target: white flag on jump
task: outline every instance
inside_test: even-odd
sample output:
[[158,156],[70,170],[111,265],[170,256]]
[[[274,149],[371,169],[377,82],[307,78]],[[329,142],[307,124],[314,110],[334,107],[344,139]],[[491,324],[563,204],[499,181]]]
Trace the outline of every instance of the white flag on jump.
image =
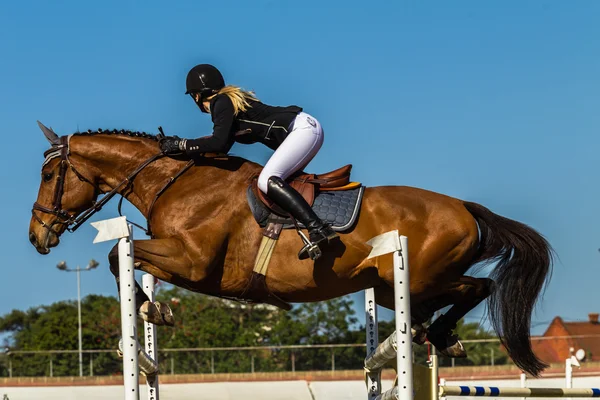
[[367,259],[370,259],[382,255],[392,253],[401,249],[402,248],[400,242],[399,238],[399,234],[397,230],[393,230],[379,235],[371,239],[366,243],[373,247]]
[[121,238],[128,237],[130,233],[128,225],[125,216],[115,218],[93,222],[92,221],[91,225],[98,230],[98,233],[93,242],[93,243],[97,243]]

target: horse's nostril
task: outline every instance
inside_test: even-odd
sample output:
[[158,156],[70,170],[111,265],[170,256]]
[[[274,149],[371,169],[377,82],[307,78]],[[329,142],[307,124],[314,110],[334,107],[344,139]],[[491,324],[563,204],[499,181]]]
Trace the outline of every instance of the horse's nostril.
[[30,232],[29,237],[30,242],[35,246],[37,245],[37,239],[34,233],[32,232]]

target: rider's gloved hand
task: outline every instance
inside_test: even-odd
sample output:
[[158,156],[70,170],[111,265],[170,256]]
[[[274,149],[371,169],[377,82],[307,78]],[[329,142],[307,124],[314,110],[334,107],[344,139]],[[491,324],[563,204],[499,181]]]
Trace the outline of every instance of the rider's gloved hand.
[[185,152],[186,139],[182,139],[177,136],[166,136],[160,140],[159,145],[161,150],[166,154],[180,154]]

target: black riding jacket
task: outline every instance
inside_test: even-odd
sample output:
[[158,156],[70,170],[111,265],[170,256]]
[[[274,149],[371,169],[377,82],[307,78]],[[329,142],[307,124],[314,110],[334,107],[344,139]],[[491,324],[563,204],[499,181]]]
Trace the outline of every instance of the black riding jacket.
[[232,102],[227,95],[219,94],[210,100],[210,109],[214,126],[212,135],[195,139],[186,140],[186,153],[192,154],[212,152],[219,153],[228,153],[235,142],[247,144],[259,142],[274,150],[278,148],[290,131],[294,120],[297,114],[302,111],[302,108],[294,105],[285,107],[271,106],[258,101],[248,100],[250,107],[244,112],[240,112],[235,116]]

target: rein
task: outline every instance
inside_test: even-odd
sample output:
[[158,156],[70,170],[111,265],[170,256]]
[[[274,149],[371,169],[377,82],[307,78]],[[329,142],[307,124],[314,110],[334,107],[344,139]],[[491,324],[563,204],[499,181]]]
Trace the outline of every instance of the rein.
[[[47,151],[45,155],[60,150],[61,163],[55,189],[52,208],[45,207],[36,201],[33,206],[32,211],[33,218],[45,228],[56,234],[59,234],[53,228],[55,224],[66,225],[66,229],[70,232],[74,232],[93,215],[97,212],[116,195],[121,191],[131,187],[136,176],[145,168],[150,164],[159,159],[165,157],[163,151],[152,156],[140,165],[101,199],[84,211],[77,218],[66,210],[62,209],[62,197],[64,193],[64,185],[66,173],[68,168],[72,170],[80,180],[91,184],[98,193],[105,194],[97,185],[77,171],[69,159],[69,146],[68,137],[60,137],[60,144]],[[152,236],[150,225],[150,218],[155,203],[162,194],[171,186],[173,182],[185,172],[195,163],[191,159],[175,176],[170,178],[164,186],[158,191],[153,200],[150,207],[147,218],[147,229],[130,221],[127,221],[145,231],[147,235]],[[36,210],[57,216],[57,220],[48,225],[37,216]],[[118,206],[119,215],[121,215],[121,207],[122,201],[125,195],[121,193],[122,197]]]

